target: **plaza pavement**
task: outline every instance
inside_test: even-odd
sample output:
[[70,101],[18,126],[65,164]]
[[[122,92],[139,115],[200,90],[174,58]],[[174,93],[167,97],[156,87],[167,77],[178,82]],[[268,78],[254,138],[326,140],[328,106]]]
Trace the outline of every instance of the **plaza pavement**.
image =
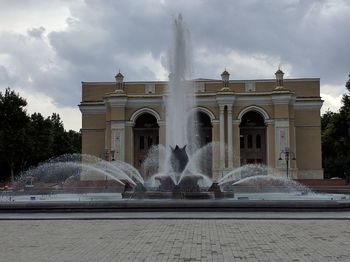
[[100,262],[111,261],[259,261],[350,261],[350,220],[278,220],[268,219],[264,220],[218,219],[126,219],[110,220],[0,220],[0,262],[15,261],[96,261]]

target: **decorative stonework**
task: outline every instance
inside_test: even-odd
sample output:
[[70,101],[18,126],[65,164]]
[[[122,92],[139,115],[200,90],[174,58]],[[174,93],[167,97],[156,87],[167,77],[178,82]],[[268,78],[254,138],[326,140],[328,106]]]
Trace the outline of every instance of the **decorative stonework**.
[[155,83],[147,83],[145,86],[145,93],[148,94],[155,94]]
[[111,128],[111,150],[114,150],[114,157],[116,160],[125,161],[125,123],[121,122],[113,122]]
[[286,165],[285,161],[282,161],[278,160],[280,154],[284,151],[286,147],[290,147],[289,138],[289,121],[287,120],[275,120],[275,157],[277,162],[276,163],[276,167],[284,168],[287,166]]
[[195,92],[200,93],[206,92],[205,91],[205,84],[202,82],[195,82]]
[[245,81],[245,92],[255,92],[256,90],[255,82],[251,81],[247,81],[246,83]]

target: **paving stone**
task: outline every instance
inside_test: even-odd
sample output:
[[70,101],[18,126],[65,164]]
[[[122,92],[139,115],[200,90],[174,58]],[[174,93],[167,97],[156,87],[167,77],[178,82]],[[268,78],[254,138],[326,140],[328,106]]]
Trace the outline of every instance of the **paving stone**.
[[81,220],[56,220],[0,221],[0,228],[1,232],[0,245],[1,262],[16,261],[96,261],[102,262],[111,261],[239,261],[350,261],[350,220],[344,220],[331,221],[323,220],[233,220],[226,220]]

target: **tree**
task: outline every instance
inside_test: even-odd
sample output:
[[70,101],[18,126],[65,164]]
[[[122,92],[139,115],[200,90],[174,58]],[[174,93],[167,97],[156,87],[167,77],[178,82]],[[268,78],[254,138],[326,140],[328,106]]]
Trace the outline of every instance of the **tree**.
[[[340,110],[340,112],[344,111],[349,112],[350,110],[350,94],[345,94],[342,99],[343,105]],[[345,85],[348,91],[350,92],[350,73],[349,75],[349,79],[346,83]]]
[[35,113],[31,115],[27,130],[28,135],[29,139],[29,145],[31,154],[27,157],[29,158],[28,162],[29,166],[34,165],[47,159],[52,155],[53,135],[53,131],[52,124],[50,118],[45,118],[39,113]]
[[26,100],[14,92],[7,88],[3,95],[0,91],[0,180],[5,180],[10,177],[12,181],[17,174],[31,166],[39,163],[53,157],[68,153],[81,153],[81,134],[71,130],[67,132],[64,127],[59,115],[54,112],[51,117],[44,118],[40,113],[35,113],[28,117],[25,108],[27,104]]
[[350,176],[350,153],[350,80],[345,84],[349,93],[345,94],[342,99],[343,104],[338,113],[331,112],[327,112],[323,115],[321,120],[322,136],[322,142],[323,164],[326,179],[335,176],[346,178]]
[[3,95],[0,91],[0,158],[4,160],[7,165],[7,168],[10,172],[11,179],[13,182],[15,173],[20,169],[25,166],[25,155],[28,153],[25,146],[28,141],[26,130],[29,120],[29,119],[24,108],[27,104],[26,100],[21,97],[9,88],[8,87]]
[[52,152],[52,156],[58,156],[63,154],[72,153],[80,153],[81,151],[81,134],[72,130],[71,130],[67,132],[64,130],[63,124],[58,114],[53,113],[50,119],[52,124],[53,139]]

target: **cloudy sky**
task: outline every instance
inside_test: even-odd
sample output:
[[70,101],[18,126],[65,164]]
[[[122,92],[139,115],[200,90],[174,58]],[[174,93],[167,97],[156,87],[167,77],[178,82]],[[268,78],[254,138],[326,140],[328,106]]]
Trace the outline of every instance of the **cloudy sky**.
[[231,74],[231,79],[245,79],[272,78],[279,64],[285,72],[287,78],[317,77],[321,78],[321,94],[325,102],[322,110],[337,110],[340,105],[341,95],[346,91],[344,86],[350,72],[350,0],[296,0],[274,1],[243,0],[239,1],[159,0],[119,0],[0,0],[0,92],[9,86],[28,100],[28,113],[37,111],[47,116],[56,111],[61,115],[66,129],[80,130],[81,124],[81,116],[77,106],[81,99],[81,81],[114,81],[114,75],[119,68],[124,74],[126,81],[141,80],[166,80],[168,73],[166,67],[166,55],[169,49],[173,19],[181,12],[193,38],[194,78],[219,78],[225,66]]

